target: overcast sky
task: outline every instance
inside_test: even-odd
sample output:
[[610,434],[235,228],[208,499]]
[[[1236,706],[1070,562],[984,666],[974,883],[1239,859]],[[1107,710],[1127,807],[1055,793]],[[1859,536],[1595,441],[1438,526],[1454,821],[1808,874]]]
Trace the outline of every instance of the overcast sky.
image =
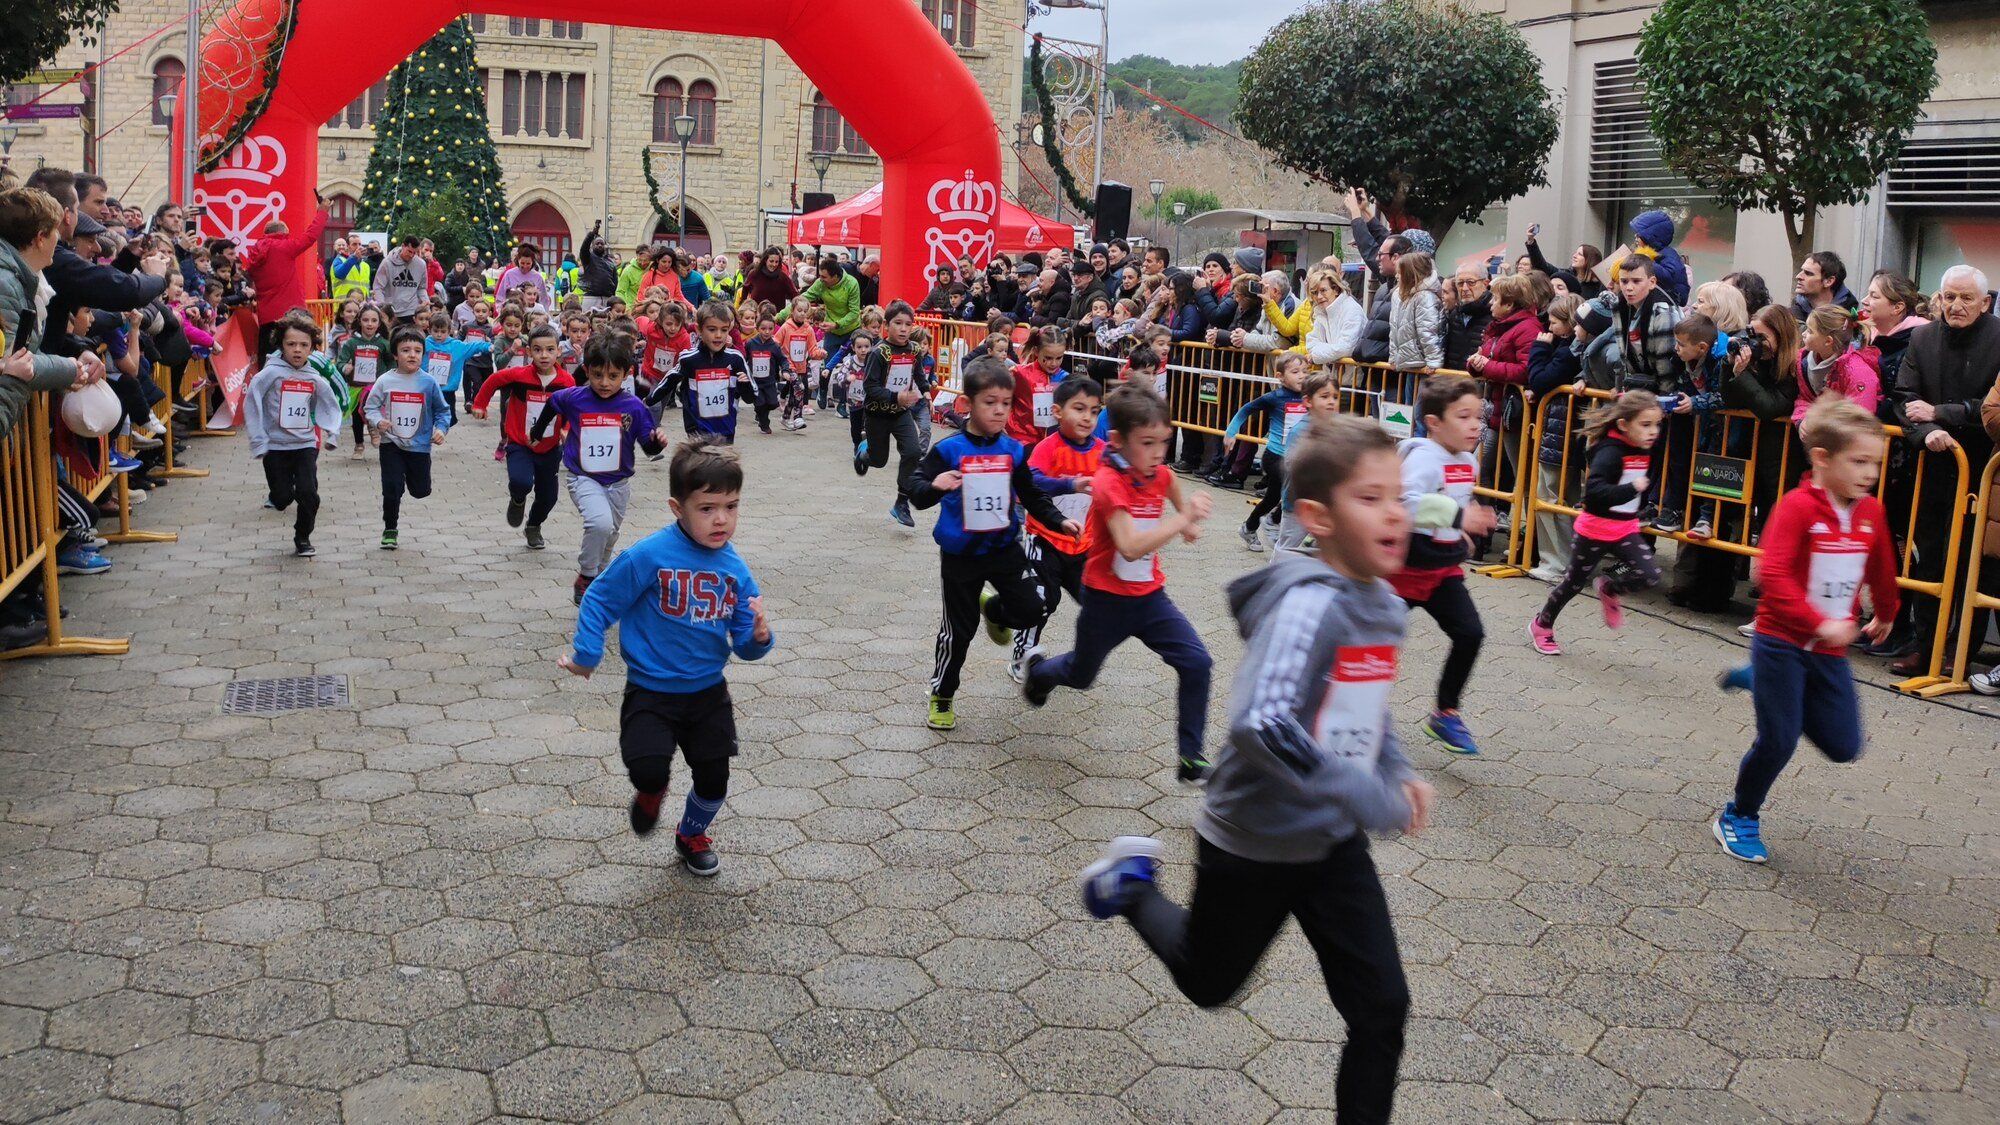
[[[1298,0],[1110,0],[1110,56],[1114,61],[1135,54],[1148,54],[1187,64],[1225,64],[1247,55],[1276,23],[1302,6]],[[1050,37],[1096,42],[1099,32],[1099,13],[1089,10],[1058,10],[1030,21],[1029,27]]]

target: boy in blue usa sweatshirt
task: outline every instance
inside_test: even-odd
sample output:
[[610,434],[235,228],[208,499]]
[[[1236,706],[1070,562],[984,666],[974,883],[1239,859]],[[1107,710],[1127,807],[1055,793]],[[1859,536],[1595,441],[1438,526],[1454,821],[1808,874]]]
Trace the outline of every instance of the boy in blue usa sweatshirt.
[[717,437],[701,436],[680,445],[670,463],[670,506],[676,521],[626,550],[591,585],[581,603],[572,652],[558,661],[569,672],[588,679],[603,658],[605,632],[616,622],[628,674],[620,716],[620,752],[635,790],[629,819],[636,834],[649,835],[657,824],[676,745],[688,764],[693,781],[676,834],[676,850],[692,875],[715,876],[720,866],[707,830],[726,799],[730,759],[739,753],[733,708],[724,674],[731,654],[752,661],[771,651],[773,636],[754,577],[730,543],[736,529],[743,476],[740,461]]
[[933,535],[940,547],[944,613],[938,640],[927,726],[944,731],[955,727],[953,700],[974,626],[983,620],[988,637],[997,644],[1012,645],[1013,631],[1043,624],[1052,605],[1021,545],[1021,521],[1015,500],[1044,527],[1075,538],[1081,534],[1080,525],[1066,517],[1032,477],[1026,450],[1004,432],[1013,401],[1014,379],[1004,362],[989,356],[966,363],[962,391],[970,406],[963,430],[939,441],[923,457],[909,479],[910,502],[916,509],[940,508]]

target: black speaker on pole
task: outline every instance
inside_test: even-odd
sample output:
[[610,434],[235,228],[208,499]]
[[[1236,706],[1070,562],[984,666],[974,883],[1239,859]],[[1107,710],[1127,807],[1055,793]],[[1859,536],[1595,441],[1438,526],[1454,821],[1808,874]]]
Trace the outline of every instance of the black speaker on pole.
[[831,207],[835,201],[833,194],[824,192],[808,191],[802,194],[802,213],[810,213]]
[[1132,201],[1132,187],[1118,182],[1102,182],[1097,187],[1093,225],[1093,239],[1098,243],[1127,237],[1130,221]]

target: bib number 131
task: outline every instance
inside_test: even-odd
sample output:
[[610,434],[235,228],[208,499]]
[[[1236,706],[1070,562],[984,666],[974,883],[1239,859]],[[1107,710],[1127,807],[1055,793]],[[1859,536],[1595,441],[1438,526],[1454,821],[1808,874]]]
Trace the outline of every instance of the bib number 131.
[[988,532],[1004,530],[1010,523],[1012,503],[1011,488],[1012,459],[1004,456],[965,457],[960,463],[963,525],[968,532]]

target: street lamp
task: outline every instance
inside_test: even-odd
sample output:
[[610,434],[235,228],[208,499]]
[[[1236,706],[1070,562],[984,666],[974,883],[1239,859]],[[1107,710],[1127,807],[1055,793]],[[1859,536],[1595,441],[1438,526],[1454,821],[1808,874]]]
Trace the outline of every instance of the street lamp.
[[677,218],[679,242],[683,247],[687,244],[686,220],[687,216],[686,193],[688,147],[695,130],[696,118],[683,112],[672,119],[672,128],[680,148],[680,180]]
[[1104,131],[1110,105],[1110,96],[1108,66],[1108,9],[1110,0],[1041,0],[1049,9],[1073,9],[1096,10],[1100,13],[1100,34],[1097,64],[1099,72],[1093,162],[1093,187],[1102,183]]
[[1153,178],[1149,183],[1149,190],[1153,200],[1153,224],[1152,240],[1156,245],[1159,241],[1160,203],[1166,186],[1164,181],[1159,178]]
[[1175,219],[1175,231],[1174,258],[1177,263],[1181,260],[1181,249],[1180,245],[1181,235],[1188,206],[1184,200],[1177,200],[1171,205]]
[[817,177],[819,193],[824,194],[824,181],[832,162],[832,154],[823,151],[811,153],[810,163]]
[[[160,96],[159,101],[163,117],[167,123],[169,162],[170,168],[175,148],[175,143],[172,133],[175,107],[179,100],[177,93],[168,92]],[[190,199],[185,202],[184,213],[193,216],[192,203]],[[174,188],[169,186],[169,196]]]
[[0,124],[0,168],[7,168],[10,162],[11,147],[17,138],[22,127],[11,122]]

